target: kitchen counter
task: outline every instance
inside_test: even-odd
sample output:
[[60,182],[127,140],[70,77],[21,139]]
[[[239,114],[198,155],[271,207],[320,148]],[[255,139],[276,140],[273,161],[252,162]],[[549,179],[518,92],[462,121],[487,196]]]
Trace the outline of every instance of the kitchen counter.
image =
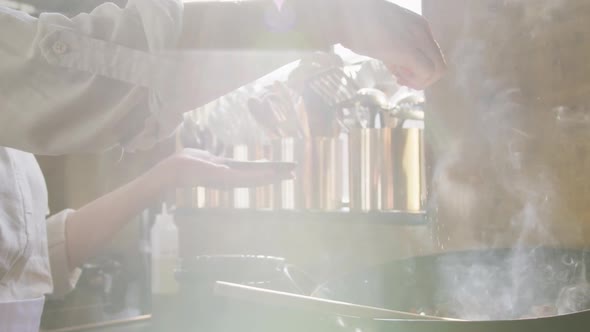
[[56,330],[44,330],[40,332],[156,332],[151,329],[151,322],[149,316],[143,316],[135,319],[115,322],[106,324],[89,325],[77,327],[68,328]]

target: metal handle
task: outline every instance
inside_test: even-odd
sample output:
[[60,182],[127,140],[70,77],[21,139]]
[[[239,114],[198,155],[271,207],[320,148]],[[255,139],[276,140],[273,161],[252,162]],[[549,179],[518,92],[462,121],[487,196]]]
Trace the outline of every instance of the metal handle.
[[451,320],[445,318],[426,316],[405,312],[397,311],[381,308],[359,305],[343,302],[329,300],[258,288],[236,284],[217,281],[214,291],[216,295],[264,304],[273,305],[285,306],[303,310],[326,314],[353,317],[373,319],[399,319],[422,320]]

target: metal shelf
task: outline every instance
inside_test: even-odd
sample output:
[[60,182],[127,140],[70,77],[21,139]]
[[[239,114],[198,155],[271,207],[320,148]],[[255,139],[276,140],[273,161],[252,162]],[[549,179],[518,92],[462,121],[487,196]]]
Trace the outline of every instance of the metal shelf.
[[338,223],[377,224],[383,224],[405,226],[423,226],[428,225],[427,213],[423,211],[417,212],[391,211],[359,212],[352,212],[347,210],[331,211],[287,210],[265,210],[243,209],[232,208],[204,209],[181,208],[175,211],[175,216],[180,217],[195,217],[219,220],[223,220],[227,222],[255,221],[262,222],[305,222]]

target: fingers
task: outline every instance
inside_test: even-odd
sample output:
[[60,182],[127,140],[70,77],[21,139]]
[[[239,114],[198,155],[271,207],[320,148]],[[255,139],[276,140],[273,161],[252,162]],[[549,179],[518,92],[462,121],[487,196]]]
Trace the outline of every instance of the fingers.
[[237,161],[228,159],[222,162],[224,164],[235,170],[242,171],[269,171],[279,173],[284,173],[288,174],[294,171],[297,165],[296,163],[290,162],[283,162],[251,161],[248,162],[244,161]]
[[[403,33],[396,35],[390,35],[392,48],[389,54],[381,54],[380,57],[392,72],[398,79],[399,84],[408,86],[414,89],[421,90],[431,85],[440,79],[446,70],[446,63],[443,55],[434,37],[429,24],[425,18],[413,13],[405,13],[402,17],[398,17],[399,23],[403,25]],[[395,14],[400,15],[401,11]]]
[[396,77],[399,84],[408,86],[414,89],[421,90],[431,85],[441,78],[444,73],[446,66],[443,56],[435,41],[428,36],[412,34],[402,39],[402,44],[397,51],[397,54],[384,54],[380,56],[383,61]]
[[224,189],[254,187],[276,183],[285,180],[294,178],[295,163],[281,162],[243,162],[230,159],[216,157],[209,159],[204,159],[203,156],[207,157],[209,156],[196,151],[192,154],[184,153],[180,159],[183,164],[181,173],[178,177],[183,178],[181,185],[199,186],[213,188]]
[[270,170],[251,170],[245,171],[230,168],[218,174],[218,178],[211,182],[208,186],[222,189],[241,188],[248,188],[262,186],[272,184],[291,179],[294,177],[293,172],[278,171]]
[[424,85],[428,86],[434,83],[440,79],[446,70],[447,67],[446,62],[438,44],[435,39],[430,28],[429,24],[425,21],[423,26],[422,31],[424,38],[419,39],[420,44],[418,47],[419,52],[432,63],[432,74],[430,78],[425,81]]
[[[397,79],[399,84],[418,90],[421,90],[431,85],[440,79],[444,73],[445,69],[444,65],[434,63],[434,62],[420,50],[415,50],[412,52],[408,52],[407,56],[401,57],[395,60],[393,60],[393,65],[386,60],[384,62]],[[397,63],[403,63],[401,65]]]
[[218,158],[206,150],[194,149],[190,148],[186,148],[182,150],[181,154],[182,154],[188,157],[194,158],[199,160],[211,162],[215,162],[215,158]]
[[243,162],[232,160],[227,160],[223,163],[230,168],[225,173],[222,182],[223,186],[227,188],[236,187],[253,187],[271,184],[294,178],[294,172],[296,167],[296,163],[278,162]]
[[225,168],[216,167],[208,169],[204,177],[200,177],[198,184],[200,186],[219,189],[248,188],[262,186],[276,183],[293,178],[293,172],[282,171],[278,171],[270,169],[260,169],[238,170],[225,166]]

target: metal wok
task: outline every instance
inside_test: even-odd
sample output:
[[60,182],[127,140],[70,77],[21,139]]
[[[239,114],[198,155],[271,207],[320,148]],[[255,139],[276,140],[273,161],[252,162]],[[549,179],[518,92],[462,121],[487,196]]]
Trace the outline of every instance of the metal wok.
[[452,321],[362,320],[348,318],[339,320],[341,327],[353,331],[464,332],[569,331],[590,331],[590,288],[585,280],[590,258],[585,251],[549,248],[509,249],[459,252],[412,258],[386,264],[350,274],[324,284],[314,292],[313,296],[395,310],[421,312],[431,315],[438,315],[469,320],[462,322]]

